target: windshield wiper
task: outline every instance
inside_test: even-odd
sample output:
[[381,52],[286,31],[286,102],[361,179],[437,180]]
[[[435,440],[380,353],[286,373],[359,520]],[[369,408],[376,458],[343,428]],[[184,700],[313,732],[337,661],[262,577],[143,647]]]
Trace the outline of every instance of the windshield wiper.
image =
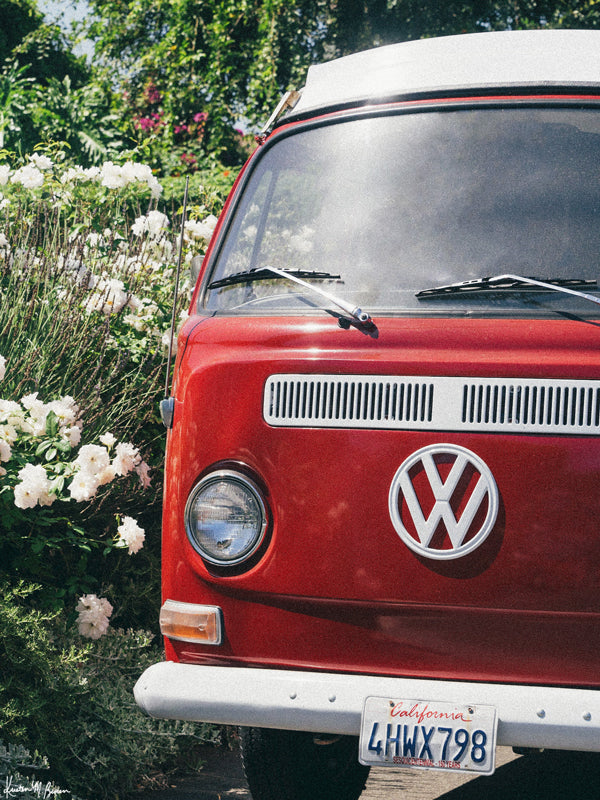
[[483,277],[467,281],[432,288],[419,291],[415,296],[420,299],[436,298],[464,293],[492,290],[515,290],[519,291],[539,288],[573,295],[600,304],[600,298],[581,290],[598,288],[596,280],[592,279],[540,279],[511,274],[503,274],[497,276]]
[[303,278],[314,280],[341,280],[341,276],[323,272],[303,270],[284,270],[268,265],[263,267],[252,269],[248,271],[236,273],[221,279],[214,281],[208,285],[209,290],[242,283],[247,283],[259,280],[271,279],[275,276],[289,280],[323,297],[340,308],[359,323],[367,324],[372,322],[371,316],[360,308],[353,305],[318,287],[307,282]]
[[[246,271],[236,273],[214,281],[208,285],[209,290],[237,284],[267,279],[272,279],[275,268],[267,266],[260,268],[256,268]],[[280,270],[287,277],[293,276],[300,278],[323,280],[341,280],[341,276],[326,272],[322,272],[306,270]]]

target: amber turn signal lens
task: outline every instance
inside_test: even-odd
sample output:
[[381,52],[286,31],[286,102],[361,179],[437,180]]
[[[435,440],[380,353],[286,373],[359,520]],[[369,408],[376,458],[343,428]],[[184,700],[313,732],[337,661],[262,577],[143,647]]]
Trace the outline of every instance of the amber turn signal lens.
[[161,633],[171,639],[204,644],[219,645],[222,641],[222,610],[216,606],[207,606],[170,600],[166,600],[161,608],[159,617]]

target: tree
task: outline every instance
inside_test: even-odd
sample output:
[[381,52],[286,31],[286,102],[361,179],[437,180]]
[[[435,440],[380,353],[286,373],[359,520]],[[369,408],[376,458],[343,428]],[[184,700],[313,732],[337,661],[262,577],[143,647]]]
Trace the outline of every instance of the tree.
[[569,2],[565,0],[509,0],[505,2],[491,2],[487,0],[474,0],[470,2],[402,0],[333,0],[331,5],[334,12],[329,41],[333,41],[336,54],[342,55],[373,46],[426,37],[493,30],[548,27],[597,27],[600,23],[600,2],[593,0],[586,2]]
[[7,61],[0,73],[0,150],[4,149],[9,135],[14,134],[19,137],[23,134],[22,127],[27,114],[26,110],[30,102],[31,94],[31,84],[33,79],[25,77],[26,67],[19,67],[18,62],[11,63]]
[[255,122],[264,119],[283,91],[292,85],[300,86],[311,63],[373,46],[429,36],[509,28],[549,26],[597,26],[600,15],[600,3],[596,0],[580,3],[561,0],[531,0],[454,2],[410,0],[116,0],[90,0],[94,18],[86,33],[95,43],[96,61],[127,96],[127,107],[133,111],[133,123],[165,142],[173,142],[198,114],[208,115],[202,130],[203,146],[218,150],[231,144],[231,123],[243,116]]
[[322,46],[329,21],[327,0],[178,0],[90,0],[95,19],[86,32],[95,43],[95,62],[125,94],[138,134],[141,127],[164,142],[177,140],[194,123],[204,122],[202,129],[203,145],[222,153],[230,150],[234,141],[233,123],[242,116],[263,117],[283,87],[303,79],[307,61],[323,55]]
[[10,57],[14,48],[30,33],[41,25],[43,18],[37,8],[35,0],[0,0],[0,61],[4,61]]
[[43,15],[38,11],[36,0],[0,0],[0,63],[17,60],[20,66],[26,67],[27,76],[43,83],[53,77],[61,80],[68,74],[73,82],[80,85],[89,79],[89,71],[86,67],[84,59],[74,56],[65,35],[57,25],[45,24]]

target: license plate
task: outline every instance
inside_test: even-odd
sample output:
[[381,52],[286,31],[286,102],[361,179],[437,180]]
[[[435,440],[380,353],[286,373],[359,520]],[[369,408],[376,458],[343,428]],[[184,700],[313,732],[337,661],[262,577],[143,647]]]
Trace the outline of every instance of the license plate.
[[359,757],[360,762],[365,765],[398,766],[426,769],[465,771],[489,774],[494,772],[497,720],[496,707],[477,705],[456,705],[444,702],[412,699],[397,699],[378,697],[368,697],[365,701],[362,718]]

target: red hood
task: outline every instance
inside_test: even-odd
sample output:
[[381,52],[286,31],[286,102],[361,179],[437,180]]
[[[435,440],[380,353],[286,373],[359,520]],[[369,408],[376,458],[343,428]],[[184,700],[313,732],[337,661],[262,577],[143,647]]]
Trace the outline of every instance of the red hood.
[[[165,513],[165,596],[197,602],[214,601],[224,608],[229,634],[226,657],[252,663],[289,663],[336,669],[481,679],[585,683],[597,682],[598,616],[597,576],[600,565],[600,451],[594,419],[585,434],[561,428],[560,434],[478,429],[446,430],[424,425],[383,427],[363,421],[358,426],[267,424],[262,413],[265,384],[271,375],[391,376],[530,379],[536,381],[594,381],[600,378],[600,332],[596,323],[573,320],[377,319],[377,331],[341,330],[333,319],[324,318],[193,318],[181,333],[174,426],[169,443]],[[390,517],[390,489],[400,466],[416,452],[438,445],[466,449],[488,466],[497,487],[497,507],[493,527],[483,543],[462,557],[435,561],[407,547]],[[264,487],[272,519],[268,549],[250,572],[226,577],[210,572],[187,542],[182,523],[184,500],[197,479],[217,464],[241,462]],[[261,624],[249,638],[232,615],[248,605]]]

